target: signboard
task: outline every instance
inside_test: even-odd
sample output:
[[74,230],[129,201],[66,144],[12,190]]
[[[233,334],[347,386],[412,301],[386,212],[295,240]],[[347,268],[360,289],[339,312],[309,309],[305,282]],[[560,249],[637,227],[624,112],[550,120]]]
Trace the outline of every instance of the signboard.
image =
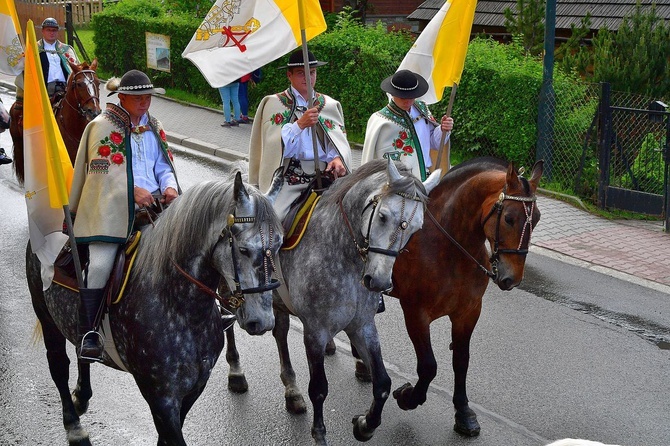
[[170,37],[165,35],[157,34],[146,32],[146,43],[147,63],[147,67],[166,72],[170,72]]

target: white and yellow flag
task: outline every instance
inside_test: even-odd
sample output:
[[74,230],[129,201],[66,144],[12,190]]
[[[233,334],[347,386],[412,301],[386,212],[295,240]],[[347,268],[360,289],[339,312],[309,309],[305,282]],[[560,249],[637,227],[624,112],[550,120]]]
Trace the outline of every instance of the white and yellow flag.
[[445,87],[459,84],[465,61],[476,7],[476,0],[451,0],[446,2],[422,32],[412,47],[406,55],[398,69],[407,69],[419,74],[427,80],[429,85],[429,91],[420,99],[429,104],[433,104],[441,100]]
[[37,255],[44,266],[53,264],[67,237],[62,231],[64,216],[64,208],[69,202],[68,196],[73,174],[73,168],[52,111],[42,74],[33,22],[29,20],[27,24],[23,124],[25,167],[25,195],[28,214],[29,230],[32,250]]
[[23,71],[24,65],[24,51],[20,36],[21,34],[19,22],[15,7],[14,0],[0,0],[0,72],[10,75],[17,75]]
[[266,64],[271,62],[302,45],[301,28],[305,29],[306,41],[326,30],[326,23],[318,0],[217,0],[181,55],[194,63],[212,87],[216,88],[226,85]]

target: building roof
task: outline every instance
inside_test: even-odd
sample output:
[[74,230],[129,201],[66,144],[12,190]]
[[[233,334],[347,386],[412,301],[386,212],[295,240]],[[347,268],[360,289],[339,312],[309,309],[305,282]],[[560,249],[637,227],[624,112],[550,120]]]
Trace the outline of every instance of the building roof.
[[[618,30],[624,16],[632,16],[636,6],[636,0],[556,0],[556,29],[570,29],[571,25],[579,26],[582,18],[586,16],[587,11],[591,14],[591,29],[599,29],[605,26],[611,30]],[[505,27],[505,21],[503,12],[508,8],[515,12],[517,5],[517,0],[503,0],[499,1],[485,0],[478,0],[475,13],[473,25],[479,27]],[[411,20],[430,21],[445,2],[445,0],[426,0],[413,12],[407,18]],[[670,23],[670,0],[639,0],[643,8],[656,4],[656,13],[667,22]]]

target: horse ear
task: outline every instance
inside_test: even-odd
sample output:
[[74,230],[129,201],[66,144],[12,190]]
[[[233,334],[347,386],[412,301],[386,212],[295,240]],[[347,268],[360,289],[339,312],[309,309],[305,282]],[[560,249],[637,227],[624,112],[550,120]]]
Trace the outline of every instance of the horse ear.
[[67,62],[71,69],[73,73],[76,72],[80,71],[80,65],[74,63],[67,59]]
[[517,172],[514,167],[514,165],[511,161],[508,165],[507,173],[506,177],[506,181],[508,185],[514,185],[518,183],[518,176]]
[[430,176],[423,182],[423,184],[428,194],[439,184],[441,177],[441,169],[436,169],[436,170],[432,172]]
[[274,205],[277,196],[282,188],[283,184],[283,166],[281,166],[275,170],[270,188],[265,194],[266,198]]
[[387,158],[387,171],[389,182],[389,183],[397,181],[401,179],[402,177],[399,172],[394,162],[389,158]]
[[534,165],[532,169],[532,175],[529,181],[529,183],[533,191],[535,191],[539,185],[540,180],[543,173],[543,168],[544,160],[538,160]]
[[242,180],[242,176],[240,171],[237,171],[234,182],[234,196],[237,203],[239,204],[240,202],[249,201],[249,195],[246,189]]
[[96,71],[98,63],[98,61],[97,56],[91,63],[89,68],[94,71]]

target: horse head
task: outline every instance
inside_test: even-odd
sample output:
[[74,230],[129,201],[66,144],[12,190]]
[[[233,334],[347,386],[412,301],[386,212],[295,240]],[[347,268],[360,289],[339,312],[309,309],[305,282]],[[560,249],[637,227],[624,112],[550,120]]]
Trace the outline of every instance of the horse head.
[[101,113],[99,94],[99,81],[96,72],[98,62],[96,57],[90,65],[85,62],[81,64],[75,64],[69,61],[68,62],[72,71],[68,78],[66,89],[65,104],[77,112],[80,116],[84,117],[87,123],[91,121]]
[[494,200],[489,212],[485,216],[483,224],[486,237],[492,250],[491,259],[493,281],[498,285],[501,290],[510,290],[518,285],[523,277],[526,256],[530,243],[532,231],[540,219],[540,212],[536,205],[536,192],[543,170],[543,160],[536,162],[532,169],[531,179],[527,180],[521,175],[523,172],[518,173],[511,162],[508,167],[503,188]]
[[261,335],[274,327],[274,317],[272,309],[272,290],[280,285],[278,280],[272,277],[275,269],[274,259],[276,259],[283,240],[283,231],[281,223],[271,207],[282,184],[281,172],[276,172],[271,188],[264,196],[254,188],[247,188],[242,181],[241,173],[237,172],[234,183],[234,192],[235,202],[234,211],[228,215],[226,228],[222,232],[223,242],[218,243],[213,253],[213,262],[228,285],[227,306],[235,310],[235,315],[241,328],[253,335]]
[[411,235],[423,226],[424,214],[428,193],[439,183],[440,175],[439,170],[432,174],[423,184],[406,170],[402,175],[394,162],[389,159],[387,163],[386,175],[387,180],[381,191],[375,192],[368,197],[368,205],[363,213],[363,222],[368,222],[361,227],[362,234],[367,242],[367,258],[363,275],[363,283],[370,291],[386,291],[392,287],[392,272],[396,257],[404,247]]

